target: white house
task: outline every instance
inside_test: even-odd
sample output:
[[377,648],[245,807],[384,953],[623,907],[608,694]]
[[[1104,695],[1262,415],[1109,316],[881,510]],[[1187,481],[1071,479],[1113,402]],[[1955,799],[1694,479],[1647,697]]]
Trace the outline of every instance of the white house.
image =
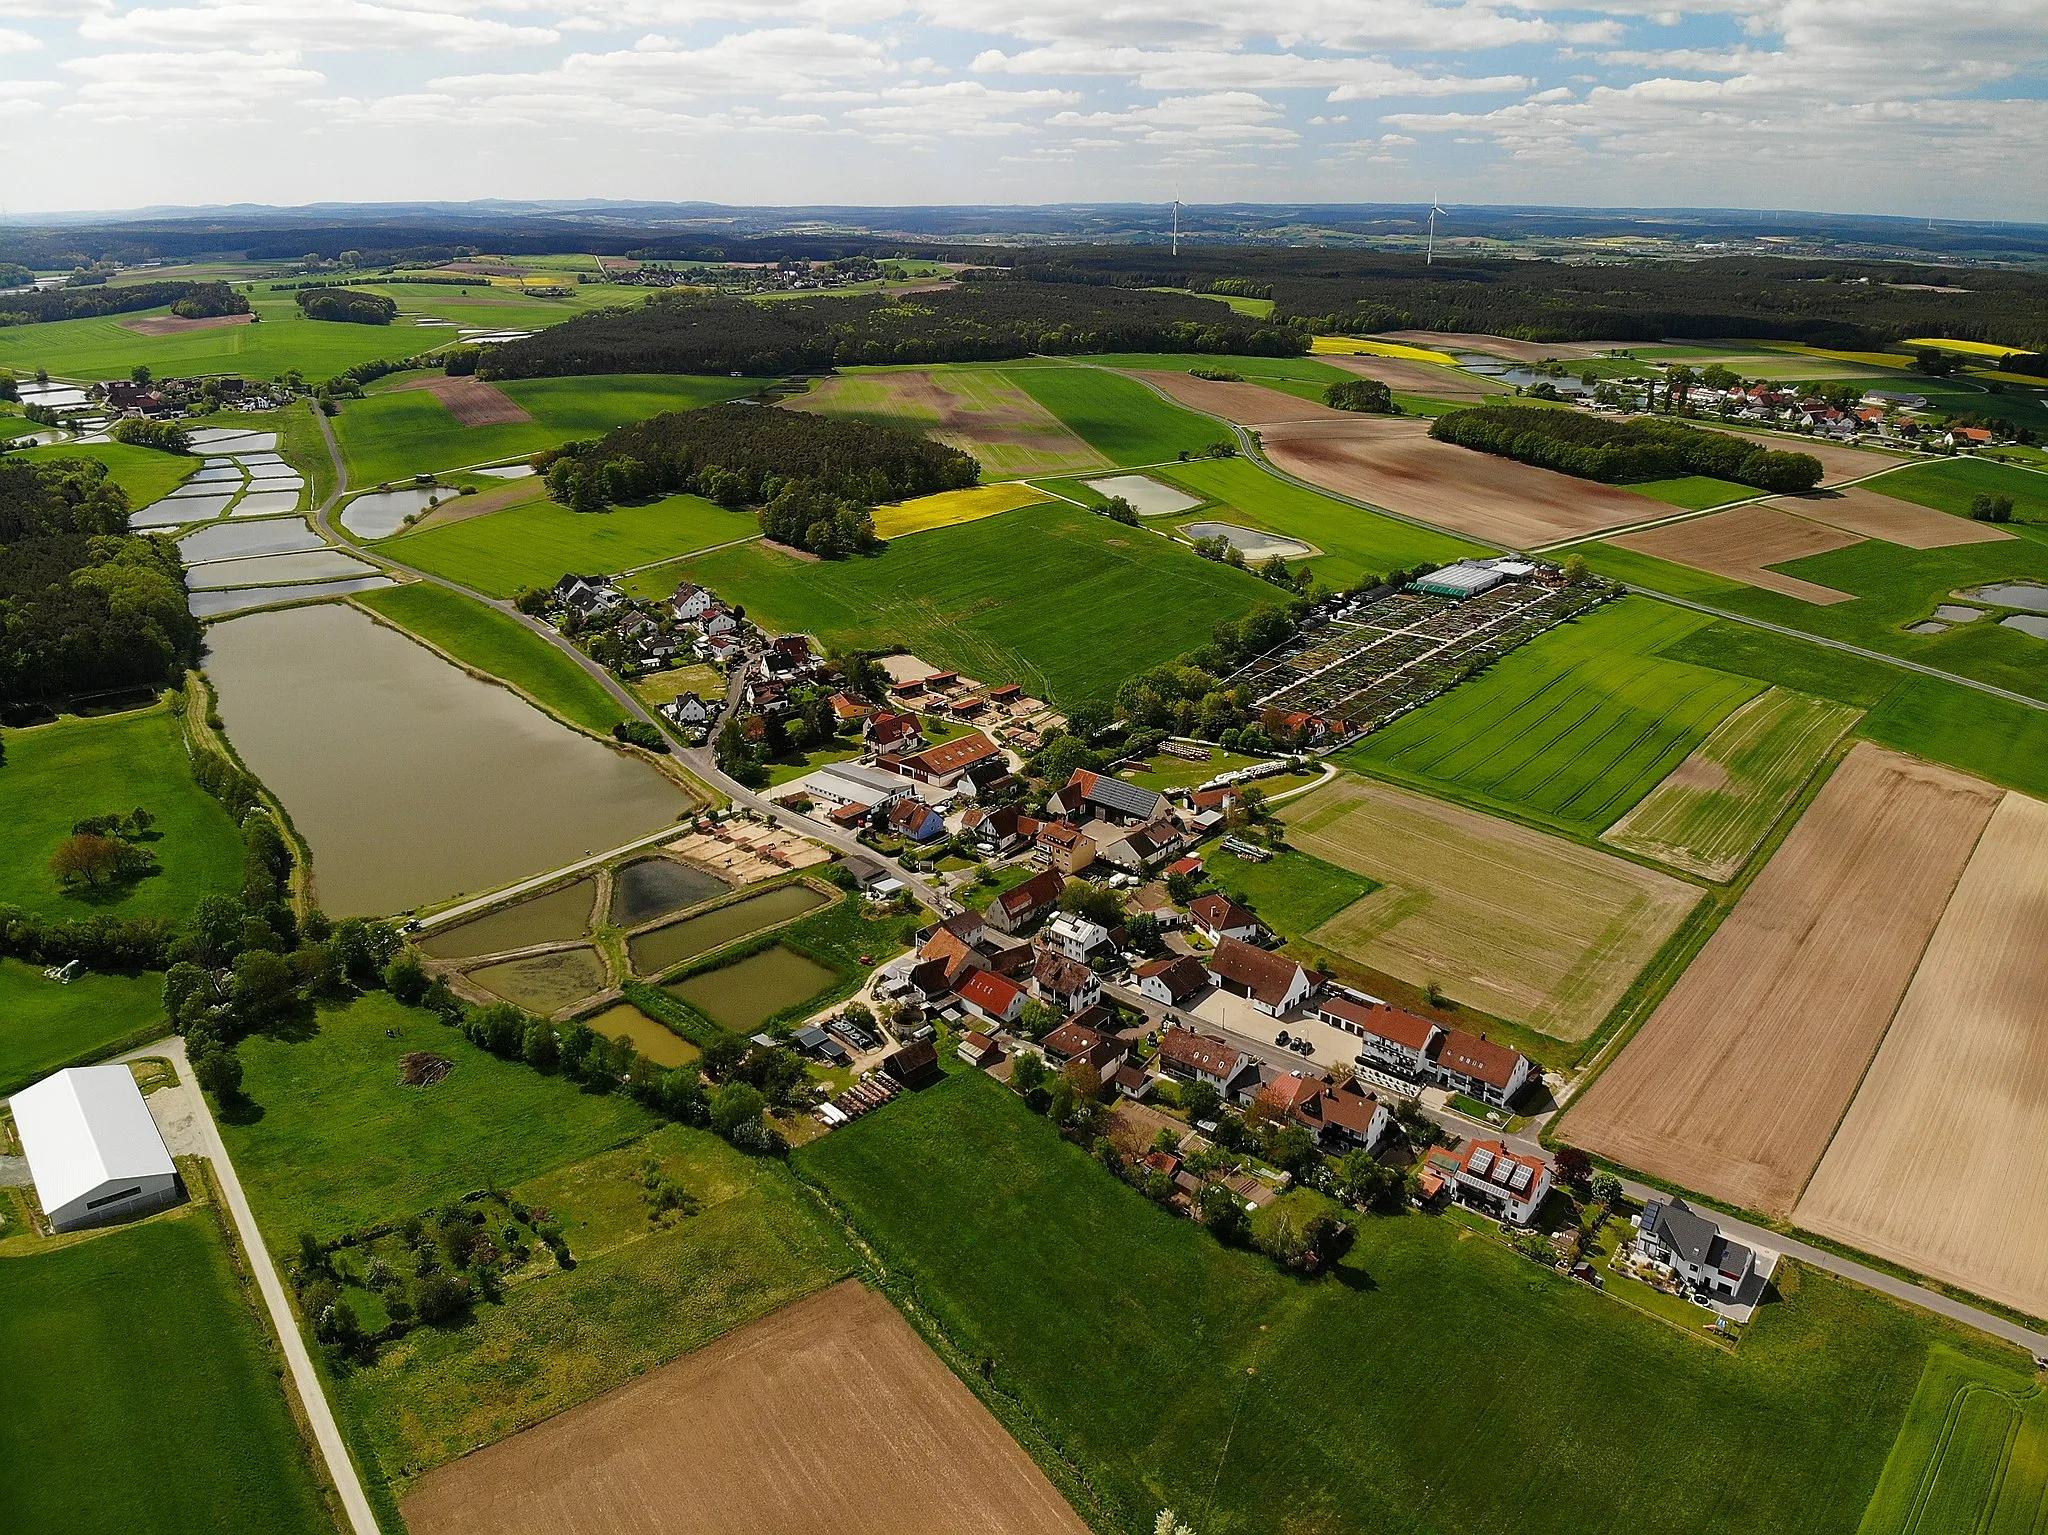
[[1732,1298],[1738,1295],[1753,1269],[1755,1256],[1747,1246],[1726,1240],[1715,1223],[1692,1210],[1683,1199],[1672,1197],[1648,1202],[1638,1220],[1637,1249],[1642,1257],[1668,1270],[1696,1289]]
[[1176,1025],[1168,1027],[1161,1036],[1156,1062],[1164,1072],[1179,1079],[1205,1082],[1215,1087],[1226,1098],[1230,1098],[1246,1085],[1247,1075],[1254,1085],[1259,1078],[1253,1061],[1220,1038],[1200,1035]]
[[1442,1086],[1493,1106],[1505,1107],[1515,1099],[1532,1074],[1532,1062],[1511,1048],[1458,1030],[1449,1030],[1438,1049],[1432,1072]]
[[1356,996],[1334,993],[1320,1001],[1318,1018],[1360,1038],[1359,1061],[1395,1070],[1412,1077],[1423,1077],[1432,1073],[1431,1048],[1445,1031],[1439,1024],[1376,1000],[1362,1000]]
[[1261,933],[1261,926],[1255,914],[1221,894],[1211,893],[1196,898],[1189,906],[1190,923],[1200,935],[1213,945],[1229,938],[1255,944]]
[[690,582],[683,582],[677,587],[671,602],[671,610],[677,620],[687,621],[699,619],[717,601],[709,590]]
[[1086,963],[1095,952],[1109,944],[1110,936],[1106,928],[1090,919],[1071,913],[1061,913],[1047,925],[1041,941],[1070,959]]
[[1211,982],[1223,990],[1250,1000],[1259,1011],[1278,1018],[1313,995],[1314,983],[1306,969],[1296,961],[1225,936],[1205,963]]
[[64,1069],[10,1099],[16,1129],[42,1206],[55,1231],[67,1231],[114,1221],[172,1204],[178,1197],[176,1172],[160,1133],[126,1064]]
[[661,707],[661,712],[680,728],[704,728],[711,717],[711,708],[694,692],[686,692]]
[[1475,1140],[1468,1144],[1458,1162],[1455,1184],[1459,1202],[1516,1225],[1529,1225],[1553,1185],[1550,1165],[1540,1158],[1514,1153],[1498,1140]]

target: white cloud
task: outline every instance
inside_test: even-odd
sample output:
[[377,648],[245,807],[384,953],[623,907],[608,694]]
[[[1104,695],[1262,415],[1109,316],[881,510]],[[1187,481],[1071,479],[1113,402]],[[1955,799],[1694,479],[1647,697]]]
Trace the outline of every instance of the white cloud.
[[1134,143],[1187,150],[1250,145],[1290,147],[1299,141],[1299,134],[1280,121],[1282,110],[1256,93],[1232,91],[1167,98],[1153,105],[1116,111],[1060,112],[1048,120],[1050,127],[1108,131],[1129,136]]
[[882,104],[854,108],[845,114],[848,120],[862,125],[876,144],[922,145],[942,139],[1008,137],[1033,131],[1035,124],[1017,120],[1017,113],[1077,104],[1083,99],[1078,92],[1056,90],[996,91],[978,82],[961,80],[936,85],[894,87],[881,92]]
[[83,78],[74,100],[60,110],[67,115],[122,122],[186,119],[225,121],[247,117],[258,107],[283,101],[302,102],[325,82],[321,73],[300,67],[297,55],[287,52],[251,53],[235,49],[188,52],[143,52],[87,56],[66,61],[62,68]]
[[41,40],[27,33],[15,29],[0,28],[0,54],[15,52],[27,52],[40,50],[44,46]]
[[1514,75],[1478,79],[1424,74],[1375,59],[1306,57],[1297,53],[1238,52],[1219,49],[1150,50],[1130,47],[1100,48],[1072,45],[1032,49],[1011,55],[989,49],[974,58],[974,72],[1058,76],[1119,76],[1145,90],[1178,91],[1322,89],[1331,101],[1523,90],[1530,84],[1526,76]]
[[553,28],[511,24],[502,20],[362,0],[225,0],[200,6],[138,7],[121,14],[90,17],[81,22],[79,33],[90,41],[176,48],[211,45],[307,52],[373,49],[440,48],[468,51],[554,43],[560,36]]

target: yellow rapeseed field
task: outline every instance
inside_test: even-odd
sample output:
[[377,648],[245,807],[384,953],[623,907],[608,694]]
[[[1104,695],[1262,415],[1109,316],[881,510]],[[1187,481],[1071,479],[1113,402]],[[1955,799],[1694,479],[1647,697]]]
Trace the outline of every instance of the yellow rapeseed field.
[[1352,355],[1365,354],[1454,367],[1458,365],[1456,358],[1440,351],[1397,343],[1370,340],[1341,336],[1317,336],[1312,339],[1311,353],[1325,355]]
[[897,504],[878,507],[874,513],[877,536],[890,539],[937,528],[970,522],[1050,499],[1048,494],[1022,482],[1012,481],[938,493]]

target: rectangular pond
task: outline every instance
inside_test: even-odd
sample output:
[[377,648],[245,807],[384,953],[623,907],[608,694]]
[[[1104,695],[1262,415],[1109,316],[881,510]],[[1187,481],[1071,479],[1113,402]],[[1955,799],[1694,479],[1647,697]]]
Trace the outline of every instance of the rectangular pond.
[[454,959],[481,956],[582,937],[589,929],[596,893],[596,879],[586,877],[553,892],[531,897],[476,918],[432,930],[417,946],[425,953],[435,958]]
[[602,991],[607,983],[606,967],[599,953],[592,947],[580,947],[491,964],[468,973],[469,979],[494,994],[531,1011],[547,1016]]
[[237,525],[219,524],[188,535],[178,541],[179,553],[188,565],[247,556],[317,550],[326,547],[323,541],[302,518]]
[[253,587],[193,592],[188,599],[188,612],[201,619],[247,612],[257,608],[307,600],[342,596],[357,592],[379,589],[397,584],[388,577],[377,575],[338,581]]
[[484,892],[656,832],[690,806],[681,790],[651,765],[568,729],[503,687],[477,679],[350,605],[321,604],[231,619],[208,628],[205,662],[229,736],[249,768],[279,796],[312,851],[316,894],[333,915],[387,914]]
[[1084,482],[1090,488],[1107,497],[1122,497],[1142,516],[1153,517],[1189,510],[1202,504],[1202,500],[1178,488],[1144,475],[1123,475],[1088,480]]
[[334,549],[323,548],[308,551],[227,559],[193,568],[187,572],[188,587],[197,590],[266,585],[290,582],[308,582],[376,574],[376,567]]
[[684,961],[826,905],[830,898],[799,882],[780,887],[653,930],[631,939],[629,945],[632,967],[636,974],[653,975]]
[[826,991],[839,980],[837,972],[779,943],[758,953],[663,987],[720,1025],[736,1033],[749,1033],[771,1016],[797,1006]]
[[682,1038],[629,1003],[619,1003],[583,1021],[586,1025],[608,1040],[615,1040],[623,1035],[629,1038],[639,1053],[664,1068],[673,1068],[701,1058],[702,1052],[695,1044]]
[[730,882],[705,869],[670,858],[652,857],[626,865],[615,873],[611,909],[612,924],[624,928],[636,927],[657,918],[724,895],[734,888]]

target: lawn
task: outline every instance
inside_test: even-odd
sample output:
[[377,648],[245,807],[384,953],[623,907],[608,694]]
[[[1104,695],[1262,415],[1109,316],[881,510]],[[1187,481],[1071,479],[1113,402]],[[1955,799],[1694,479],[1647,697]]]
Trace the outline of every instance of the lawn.
[[1858,733],[1889,747],[1945,763],[2038,798],[2048,798],[2048,711],[2001,699],[1935,679],[1910,675],[1865,718]]
[[1038,367],[1005,369],[1005,375],[1117,466],[1146,465],[1174,459],[1182,452],[1199,453],[1215,442],[1232,440],[1231,428],[1168,402],[1142,384],[1096,366]]
[[993,684],[1019,682],[1031,694],[1068,703],[1111,697],[1126,677],[1207,643],[1214,625],[1272,599],[1273,589],[1249,574],[1200,558],[1163,537],[1066,506],[1039,506],[901,540],[879,556],[839,561],[802,560],[757,543],[722,550],[637,580],[628,589],[638,595],[659,595],[685,576],[710,588],[773,632],[810,632],[828,646],[904,647],[932,663]]
[[1935,1337],[1948,1336],[1933,1321],[1819,1274],[1786,1269],[1787,1303],[1767,1308],[1735,1356],[1530,1263],[1456,1223],[1416,1215],[1366,1220],[1336,1277],[1313,1283],[1287,1278],[1259,1255],[1228,1251],[1111,1178],[982,1074],[961,1074],[797,1151],[795,1167],[823,1184],[969,1364],[986,1364],[998,1411],[1029,1423],[1072,1462],[1099,1498],[1103,1526],[1138,1533],[1168,1504],[1206,1535],[1275,1530],[1476,1535],[1543,1535],[1642,1529],[1697,1535],[1737,1528],[1843,1535],[1855,1530]]
[[[305,1037],[255,1036],[241,1045],[245,1092],[255,1107],[223,1124],[223,1133],[271,1247],[283,1251],[305,1230],[328,1238],[381,1220],[396,1219],[489,1186],[505,1187],[622,1143],[652,1127],[654,1118],[622,1096],[600,1096],[480,1050],[434,1016],[376,991],[345,1005],[323,1007]],[[431,1051],[455,1062],[448,1078],[426,1090],[399,1086],[401,1057],[413,1051]]]
[[574,512],[549,499],[537,481],[530,481],[532,496],[503,509],[398,535],[381,546],[391,557],[499,598],[510,598],[526,587],[550,588],[566,573],[615,573],[758,534],[757,519],[694,496],[680,495],[641,505],[616,507],[602,512]]
[[1687,510],[1701,510],[1730,502],[1751,499],[1761,494],[1756,488],[1705,476],[1686,476],[1678,478],[1632,483],[1624,487],[1629,491]]
[[852,760],[862,755],[862,748],[856,741],[836,740],[808,751],[768,762],[768,787],[776,787],[803,776],[824,765]]
[[[244,850],[234,819],[193,780],[178,718],[162,704],[145,710],[90,719],[65,719],[49,725],[6,732],[6,756],[0,774],[0,902],[56,917],[79,918],[97,915],[184,917],[204,894],[241,888]],[[60,889],[48,866],[52,855],[82,818],[146,808],[156,819],[146,847],[157,855],[160,871],[96,896],[72,895]]]
[[1146,770],[1129,772],[1123,775],[1139,785],[1162,792],[1199,786],[1220,773],[1239,770],[1270,760],[1209,747],[1208,760],[1196,761],[1160,753],[1150,757]]
[[1869,488],[1893,497],[1967,517],[1973,497],[1979,494],[2004,495],[2013,499],[2015,518],[2034,522],[2048,521],[2048,474],[1984,460],[1957,458],[1889,473],[1869,483]]
[[1731,620],[1719,620],[1691,631],[1661,649],[1663,657],[1783,686],[1805,694],[1866,708],[1876,705],[1902,684],[1908,674],[1893,666]]
[[1932,1349],[1908,1414],[1859,1529],[1859,1535],[1940,1535],[1951,1530],[2022,1535],[2039,1528],[2039,1512],[2048,1496],[2048,1394],[2029,1376],[1944,1347]]
[[734,379],[655,375],[519,379],[499,386],[535,418],[527,423],[465,427],[427,391],[384,386],[362,400],[347,402],[334,423],[355,489],[410,478],[414,475],[530,454],[572,439],[597,437],[612,428],[668,411],[689,410],[751,392],[757,384]]
[[419,582],[360,593],[355,598],[380,616],[432,643],[467,665],[512,684],[554,714],[601,735],[628,715],[601,683],[558,648],[505,614],[431,583]]
[[1560,627],[1523,646],[1483,673],[1342,754],[1355,768],[1583,836],[1604,830],[1668,774],[1726,715],[1760,689],[1751,681],[1665,658],[1659,651],[1709,622],[1704,616],[1631,596]]
[[[706,1132],[667,1125],[632,1143],[522,1182],[511,1190],[521,1201],[550,1210],[560,1222],[576,1266],[511,1286],[502,1305],[482,1305],[462,1328],[417,1330],[338,1382],[338,1399],[370,1478],[399,1493],[422,1472],[601,1393],[843,1276],[853,1265],[852,1249],[778,1162],[746,1157]],[[699,1213],[659,1226],[649,1218],[640,1172],[649,1159],[701,1203]]]
[[107,465],[110,477],[127,492],[131,510],[139,510],[168,494],[200,467],[201,459],[194,455],[175,454],[126,444],[109,442],[70,444],[19,450],[20,459],[30,462],[47,462],[86,458]]
[[1264,863],[1246,862],[1216,845],[1205,851],[1204,871],[1209,881],[1235,900],[1253,910],[1267,927],[1287,941],[1302,939],[1356,901],[1380,888],[1377,882],[1305,853],[1291,850],[1277,853]]
[[135,975],[88,973],[64,985],[44,979],[41,966],[14,959],[0,959],[0,1099],[83,1057],[98,1055],[122,1043],[142,1043],[159,1032],[163,1016],[161,975],[146,973]]
[[184,1535],[203,1530],[332,1533],[335,1526],[322,1500],[257,1318],[240,1288],[212,1210],[202,1207],[28,1257],[0,1260],[0,1462],[0,1529],[92,1535]]
[[1361,577],[1426,563],[1441,564],[1489,552],[1455,537],[1348,504],[1307,487],[1287,482],[1250,459],[1235,458],[1174,465],[1154,472],[1156,478],[1178,484],[1190,493],[1218,502],[1228,511],[1206,507],[1188,520],[1228,520],[1295,538],[1324,552],[1309,562],[1318,580],[1341,589],[1355,584]]

